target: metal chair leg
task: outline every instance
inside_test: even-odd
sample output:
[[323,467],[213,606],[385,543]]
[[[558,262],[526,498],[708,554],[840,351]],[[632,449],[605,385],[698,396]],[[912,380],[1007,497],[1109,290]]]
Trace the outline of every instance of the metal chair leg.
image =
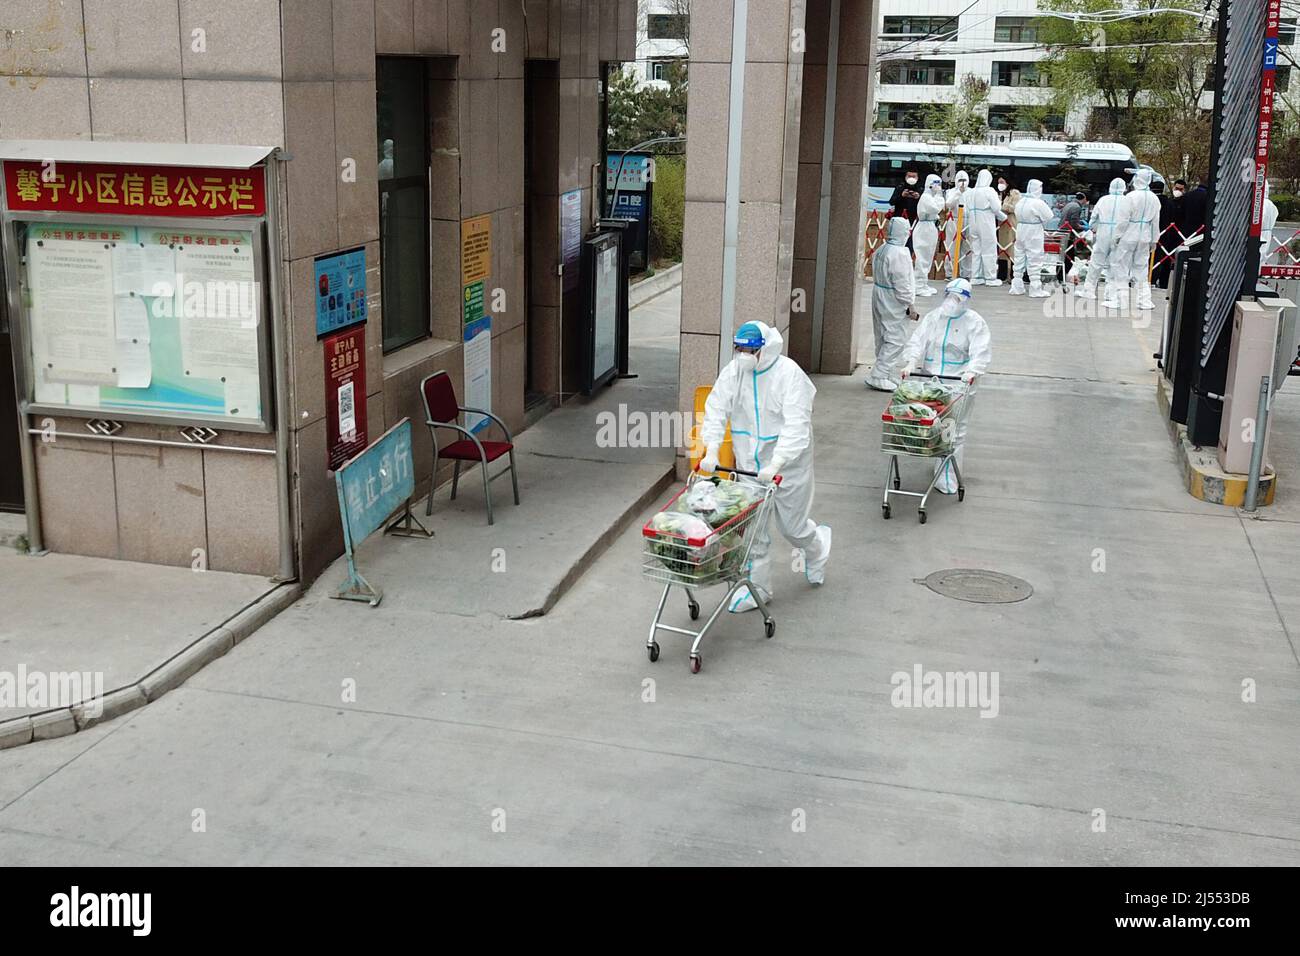
[[488,466],[486,460],[481,460],[480,465],[483,481],[489,526],[494,523],[490,490],[490,480],[488,474]]
[[450,500],[455,500],[457,492],[457,488],[461,466],[461,462],[457,460],[454,466],[453,478],[453,482],[451,490]]
[[520,503],[520,498],[517,477],[517,472],[515,466],[515,458],[513,448],[509,453],[510,466],[511,472],[514,496],[514,501],[517,507]]
[[433,469],[431,477],[431,484],[426,506],[426,517],[431,516],[433,500],[436,487],[436,478],[438,467],[439,454],[435,446],[433,460]]

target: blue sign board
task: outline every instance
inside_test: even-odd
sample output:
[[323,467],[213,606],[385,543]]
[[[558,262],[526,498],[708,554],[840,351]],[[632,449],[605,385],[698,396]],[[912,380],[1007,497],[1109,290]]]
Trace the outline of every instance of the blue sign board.
[[403,419],[363,451],[343,465],[334,473],[343,528],[349,578],[335,596],[343,599],[368,601],[373,607],[379,603],[383,593],[372,586],[358,573],[355,563],[355,549],[372,533],[382,527],[389,516],[405,505],[409,519],[409,499],[415,490],[410,419]]
[[620,193],[627,191],[644,191],[649,183],[653,181],[653,157],[646,153],[613,153],[606,157],[606,191],[612,193],[616,185]]
[[366,264],[364,247],[353,250],[315,258],[316,322],[318,338],[359,323],[366,321]]

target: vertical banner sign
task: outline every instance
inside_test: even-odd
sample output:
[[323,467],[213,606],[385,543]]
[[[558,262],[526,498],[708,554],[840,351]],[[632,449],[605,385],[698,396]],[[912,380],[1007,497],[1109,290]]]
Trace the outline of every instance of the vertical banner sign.
[[564,293],[575,292],[581,285],[582,224],[581,213],[581,190],[573,190],[560,196],[560,237],[562,260],[562,284]]
[[1261,68],[1261,79],[1258,134],[1255,158],[1255,179],[1250,236],[1257,239],[1261,236],[1263,207],[1270,145],[1277,58],[1279,41],[1280,12],[1281,0],[1267,0],[1267,9]]
[[652,206],[652,184],[654,180],[654,157],[646,153],[628,153],[608,156],[606,162],[606,216],[610,218],[628,219],[637,223],[632,229],[630,260],[633,271],[641,271],[647,268],[650,223]]
[[336,472],[342,464],[365,449],[367,444],[365,354],[365,325],[361,324],[332,334],[324,340],[324,363],[328,469]]
[[[491,317],[483,312],[485,281],[491,273],[491,215],[462,221],[463,350],[465,394],[464,399],[466,406],[491,411]],[[488,426],[490,419],[483,415],[467,414],[465,425],[471,432],[477,432]]]
[[366,321],[366,265],[364,247],[353,250],[315,258],[316,317],[317,337],[320,338],[335,331]]

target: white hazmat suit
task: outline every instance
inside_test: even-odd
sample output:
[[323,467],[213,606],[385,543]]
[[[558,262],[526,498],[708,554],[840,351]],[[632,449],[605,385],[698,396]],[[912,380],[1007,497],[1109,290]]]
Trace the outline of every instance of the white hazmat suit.
[[[1134,286],[1136,305],[1139,310],[1154,309],[1150,281],[1150,267],[1151,255],[1159,235],[1160,203],[1158,198],[1149,188],[1152,177],[1151,170],[1141,169],[1132,178],[1132,190],[1122,198],[1120,221],[1122,230],[1119,241],[1118,259],[1111,265],[1117,287],[1119,308],[1127,308],[1130,280]],[[1113,297],[1108,288],[1106,304],[1111,304]]]
[[[706,402],[700,435],[707,452],[700,465],[703,471],[715,470],[728,418],[737,468],[759,472],[765,477],[780,473],[782,481],[774,495],[775,520],[781,533],[794,547],[804,550],[804,573],[810,584],[822,584],[831,546],[831,529],[810,520],[814,489],[812,416],[815,386],[795,361],[781,354],[783,341],[778,331],[762,323],[747,323],[736,335],[755,325],[764,343],[754,362],[748,355],[738,355],[722,370]],[[767,524],[750,530],[755,536],[749,555],[749,576],[766,602],[773,594],[770,559],[771,529]],[[739,613],[758,606],[745,587],[731,598],[728,610]]]
[[[969,307],[971,292],[969,283],[961,278],[948,284],[943,304],[922,317],[904,352],[903,378],[913,374],[960,376],[970,384],[987,370],[991,359],[991,335],[987,324],[981,315]],[[936,460],[936,490],[946,494],[956,493],[959,481],[943,458]],[[966,426],[964,419],[954,435],[954,454],[959,472],[962,467]]]
[[938,242],[937,220],[944,207],[944,199],[940,176],[932,174],[927,176],[925,188],[917,205],[917,222],[913,230],[913,248],[915,255],[915,290],[917,295],[929,297],[937,293],[929,283],[929,276]]
[[[955,174],[955,185],[947,191],[945,198],[945,206],[948,212],[948,218],[945,227],[945,235],[947,254],[946,274],[951,279],[954,275],[954,266],[958,267],[958,275],[967,276],[971,275],[972,251],[970,239],[971,233],[970,209],[968,203],[972,195],[969,185],[969,175],[963,170]],[[962,224],[960,263],[956,257],[957,222],[960,213]]]
[[875,341],[875,361],[865,383],[868,387],[891,392],[897,388],[897,375],[901,354],[909,336],[910,316],[915,299],[913,261],[906,247],[909,230],[908,222],[899,216],[889,220],[886,242],[875,252],[872,262],[873,281],[872,300],[872,313]]
[[1050,295],[1043,287],[1041,278],[1044,258],[1044,229],[1053,217],[1052,210],[1042,198],[1043,183],[1035,178],[1028,181],[1026,194],[1015,206],[1016,236],[1014,246],[1013,271],[1010,293],[1014,295],[1024,294],[1023,274],[1028,271],[1030,278],[1030,297],[1045,297]]
[[1278,207],[1270,198],[1270,185],[1266,180],[1262,213],[1259,262],[1261,268],[1269,263],[1270,255],[1274,252],[1273,245],[1273,232],[1277,222],[1279,214]]
[[1105,305],[1115,307],[1119,304],[1116,297],[1118,285],[1114,280],[1114,264],[1118,256],[1118,243],[1124,222],[1122,218],[1125,183],[1120,177],[1111,181],[1108,194],[1097,201],[1092,213],[1090,225],[1093,237],[1085,281],[1076,294],[1084,299],[1095,299],[1097,287],[1102,277],[1103,270],[1109,272]]
[[971,240],[974,275],[970,279],[972,285],[998,286],[1002,283],[997,277],[997,224],[1007,218],[1001,207],[1002,199],[992,185],[992,174],[988,169],[979,171],[972,198],[967,202],[972,214]]

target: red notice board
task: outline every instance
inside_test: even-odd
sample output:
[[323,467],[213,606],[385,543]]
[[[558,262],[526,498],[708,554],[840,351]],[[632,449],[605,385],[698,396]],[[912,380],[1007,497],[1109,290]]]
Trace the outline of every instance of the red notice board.
[[332,472],[367,447],[367,421],[365,365],[365,337],[366,325],[362,323],[323,338],[328,467]]

